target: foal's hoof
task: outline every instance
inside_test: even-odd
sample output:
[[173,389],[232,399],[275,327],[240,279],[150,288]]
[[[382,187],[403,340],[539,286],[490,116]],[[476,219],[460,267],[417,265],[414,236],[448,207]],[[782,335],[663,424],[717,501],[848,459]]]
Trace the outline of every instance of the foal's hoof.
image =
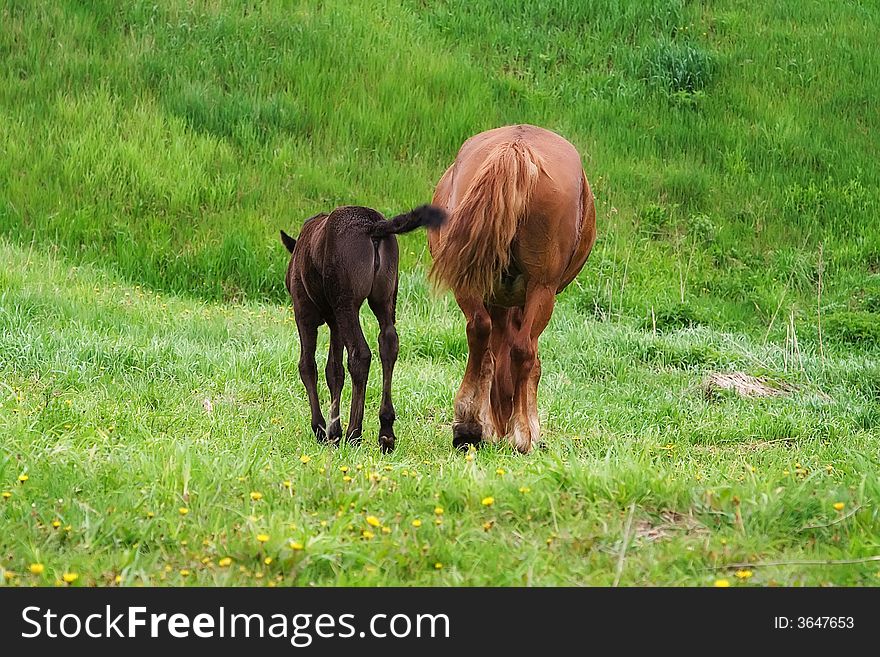
[[346,439],[348,443],[352,446],[357,447],[361,445],[362,440],[362,436],[358,434],[359,435],[349,435]]
[[317,441],[320,443],[325,443],[329,442],[325,427],[318,425],[312,427],[312,429]]
[[470,444],[476,446],[481,442],[482,431],[481,427],[478,423],[457,423],[453,425],[453,446],[458,449],[466,450]]
[[334,445],[338,445],[342,437],[342,429],[340,423],[332,424],[327,430],[326,441]]
[[389,453],[393,451],[395,446],[395,436],[380,435],[378,441],[380,449],[382,453]]

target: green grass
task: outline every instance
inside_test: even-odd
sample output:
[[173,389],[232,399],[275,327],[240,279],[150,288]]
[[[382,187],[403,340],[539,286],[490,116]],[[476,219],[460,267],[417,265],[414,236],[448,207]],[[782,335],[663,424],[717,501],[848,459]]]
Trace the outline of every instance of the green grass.
[[[737,584],[873,584],[880,564],[767,566],[740,581],[727,563],[865,558],[880,554],[878,523],[880,408],[880,170],[876,167],[880,54],[872,45],[880,15],[874,3],[779,2],[765,7],[728,0],[705,6],[673,0],[557,3],[327,1],[323,2],[6,2],[0,13],[0,443],[0,568],[9,584],[53,583],[68,571],[90,584],[228,584],[483,585],[487,584],[704,585],[725,577]],[[544,372],[539,400],[546,449],[522,458],[504,446],[487,446],[470,459],[451,450],[452,398],[462,375],[467,350],[462,317],[448,297],[431,296],[424,273],[428,259],[422,234],[403,237],[399,325],[401,352],[395,379],[399,450],[383,457],[375,445],[380,379],[375,359],[369,385],[364,446],[323,449],[310,437],[305,396],[297,375],[298,344],[282,281],[287,258],[276,233],[336,204],[359,203],[394,213],[425,201],[463,139],[483,129],[522,120],[556,129],[580,147],[599,207],[599,241],[582,274],[562,296],[541,345]],[[707,372],[738,370],[797,386],[790,396],[761,400],[703,396],[698,385]],[[376,336],[376,321],[364,311],[366,334]],[[30,563],[45,564],[41,576],[27,573]]]

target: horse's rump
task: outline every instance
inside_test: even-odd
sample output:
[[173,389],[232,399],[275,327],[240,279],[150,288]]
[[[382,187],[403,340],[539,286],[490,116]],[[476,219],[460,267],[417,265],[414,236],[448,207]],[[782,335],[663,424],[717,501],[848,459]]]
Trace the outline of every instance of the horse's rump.
[[542,159],[523,138],[520,137],[494,145],[476,172],[458,204],[454,207],[434,254],[430,276],[435,283],[446,286],[464,297],[482,299],[490,296],[510,262],[510,246],[514,239],[519,222],[526,210],[543,167]]

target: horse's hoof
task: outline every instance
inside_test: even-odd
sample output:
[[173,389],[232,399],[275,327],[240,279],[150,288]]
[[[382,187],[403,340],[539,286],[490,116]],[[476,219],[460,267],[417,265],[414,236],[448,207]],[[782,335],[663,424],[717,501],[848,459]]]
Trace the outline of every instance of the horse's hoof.
[[317,425],[312,427],[316,440],[320,443],[325,443],[330,442],[324,426]]
[[386,454],[392,452],[395,447],[395,436],[380,435],[378,441],[381,452]]
[[346,439],[348,443],[352,446],[357,447],[361,445],[362,439],[361,435],[349,435]]
[[466,450],[469,445],[477,445],[481,442],[482,436],[482,430],[479,423],[458,423],[453,425],[453,446],[458,449]]

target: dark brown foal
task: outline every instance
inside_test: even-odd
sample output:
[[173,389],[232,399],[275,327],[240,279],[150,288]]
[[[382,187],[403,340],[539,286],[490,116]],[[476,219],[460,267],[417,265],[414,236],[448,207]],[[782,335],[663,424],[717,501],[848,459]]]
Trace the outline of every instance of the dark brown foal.
[[[340,400],[344,383],[343,348],[348,353],[348,367],[352,380],[352,393],[347,440],[357,442],[361,439],[366,387],[372,354],[361,329],[359,311],[365,299],[378,321],[380,329],[378,341],[383,374],[383,389],[380,413],[379,445],[384,453],[393,450],[396,439],[393,428],[395,414],[391,394],[393,370],[398,354],[398,338],[395,326],[398,283],[398,245],[395,235],[424,227],[438,228],[445,219],[445,211],[425,205],[387,221],[379,212],[365,207],[347,206],[338,208],[329,214],[319,214],[307,220],[296,240],[281,230],[281,240],[291,254],[286,277],[286,285],[292,300],[300,341],[299,373],[309,398],[312,431],[320,442],[338,443],[342,435]],[[326,423],[320,407],[317,385],[317,367],[315,359],[318,327],[325,323],[330,328],[330,345],[325,373],[331,397],[330,422]]]

